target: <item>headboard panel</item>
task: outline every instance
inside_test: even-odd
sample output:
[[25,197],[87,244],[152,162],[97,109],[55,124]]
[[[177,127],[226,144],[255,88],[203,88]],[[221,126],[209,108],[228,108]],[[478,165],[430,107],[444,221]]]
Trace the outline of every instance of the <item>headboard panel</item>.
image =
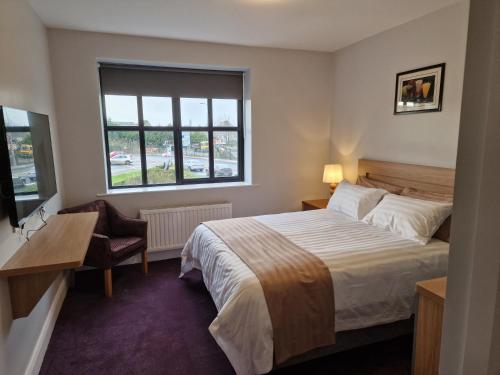
[[455,170],[453,169],[392,162],[364,159],[358,160],[358,176],[366,176],[372,179],[393,184],[398,186],[409,187],[432,192],[452,194],[454,190]]

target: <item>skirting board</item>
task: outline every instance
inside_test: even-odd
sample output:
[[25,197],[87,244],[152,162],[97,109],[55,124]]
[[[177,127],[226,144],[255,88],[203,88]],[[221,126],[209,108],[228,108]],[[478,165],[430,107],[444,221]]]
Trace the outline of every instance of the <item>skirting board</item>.
[[[165,250],[161,251],[157,250],[153,251],[148,251],[148,261],[151,262],[176,258],[180,258],[182,249],[172,249],[170,250]],[[117,266],[141,263],[142,261],[140,255],[136,255],[124,261]],[[82,266],[75,271],[83,271],[87,270],[94,269],[94,267],[88,266]]]
[[54,283],[58,283],[57,290],[55,294],[50,308],[37,340],[32,354],[25,370],[25,375],[37,375],[39,372],[51,337],[54,327],[68,289],[67,274],[63,274],[54,280]]
[[[171,249],[173,250],[160,251],[148,252],[149,261],[156,261],[170,259],[176,258],[180,258],[181,255],[182,249]],[[142,262],[139,256],[137,256],[137,263],[138,263]]]
[[[173,249],[169,250],[158,251],[160,250],[152,251],[148,251],[148,260],[151,262],[162,260],[177,258],[180,258],[180,256],[182,249]],[[119,264],[122,265],[140,263],[142,262],[140,255],[135,256],[130,258]]]

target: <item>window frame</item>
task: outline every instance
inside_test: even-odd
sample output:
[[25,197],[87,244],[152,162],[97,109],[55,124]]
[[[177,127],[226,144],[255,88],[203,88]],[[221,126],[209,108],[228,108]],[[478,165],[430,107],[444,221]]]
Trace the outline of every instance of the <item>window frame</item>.
[[[108,126],[104,90],[101,82],[100,88],[101,92],[101,108],[105,148],[107,184],[109,190],[153,187],[187,185],[213,183],[240,182],[245,180],[244,165],[244,136],[243,103],[242,99],[235,98],[199,97],[207,100],[208,127],[181,127],[180,97],[162,96],[172,98],[172,112],[173,126],[144,126],[143,102],[142,97],[163,97],[158,95],[108,94],[115,95],[135,96],[137,101],[138,126],[132,126],[114,125]],[[133,131],[139,133],[139,140],[142,184],[113,186],[112,181],[109,140],[108,133],[112,131]],[[174,137],[175,171],[176,183],[148,184],[147,175],[146,133],[149,131],[160,131],[164,132],[171,131]],[[209,177],[185,179],[184,175],[183,160],[182,131],[208,132],[209,152],[208,158],[209,164]],[[213,140],[214,132],[222,132],[227,131],[236,133],[238,141],[238,175],[229,177],[215,177],[214,144]],[[212,103],[213,99],[224,99],[237,100],[237,126],[225,127],[213,125],[213,118]]]

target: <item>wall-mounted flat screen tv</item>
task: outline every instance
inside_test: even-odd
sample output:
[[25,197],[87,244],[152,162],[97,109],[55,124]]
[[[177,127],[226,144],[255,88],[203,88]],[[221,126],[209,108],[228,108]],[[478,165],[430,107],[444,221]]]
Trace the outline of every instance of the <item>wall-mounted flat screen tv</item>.
[[3,210],[9,214],[11,226],[22,227],[27,218],[41,207],[48,200],[57,193],[57,189],[50,132],[49,119],[47,115],[40,114],[18,109],[0,106],[0,192]]

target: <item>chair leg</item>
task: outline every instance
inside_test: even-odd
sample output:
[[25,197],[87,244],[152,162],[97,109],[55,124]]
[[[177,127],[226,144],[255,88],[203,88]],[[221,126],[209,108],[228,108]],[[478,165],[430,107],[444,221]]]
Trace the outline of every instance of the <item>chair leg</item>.
[[71,288],[75,288],[76,282],[76,273],[75,269],[71,269],[69,272],[69,287]]
[[146,250],[141,253],[142,263],[142,269],[144,274],[148,274],[148,257],[147,250]]
[[107,268],[109,269],[104,269],[104,282],[105,296],[108,297],[112,297],[112,272],[111,268]]

